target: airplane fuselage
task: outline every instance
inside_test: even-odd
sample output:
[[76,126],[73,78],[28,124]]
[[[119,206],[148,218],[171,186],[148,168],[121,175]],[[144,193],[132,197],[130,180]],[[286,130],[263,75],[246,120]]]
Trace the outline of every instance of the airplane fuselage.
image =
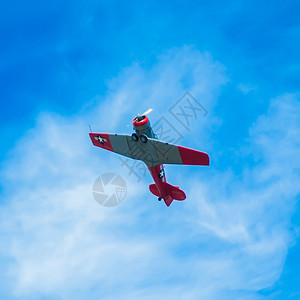
[[[164,199],[164,200],[168,207],[174,199],[179,200],[184,200],[186,197],[183,191],[176,187],[168,183],[167,182],[163,164],[158,164],[153,166],[147,165],[149,171],[155,183],[155,186],[150,184],[149,188],[152,193],[157,196],[159,200]],[[133,118],[133,128],[135,132],[139,139],[143,136],[145,136],[148,138],[158,139],[157,135],[154,132],[152,128],[148,116],[140,116]]]

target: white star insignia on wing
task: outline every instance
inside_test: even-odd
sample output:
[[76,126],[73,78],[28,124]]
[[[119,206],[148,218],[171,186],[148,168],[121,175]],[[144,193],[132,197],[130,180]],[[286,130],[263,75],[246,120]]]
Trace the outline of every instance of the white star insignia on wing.
[[95,137],[94,136],[95,140],[97,140],[102,144],[104,144],[104,142],[107,142],[107,139],[101,137],[101,135],[96,136]]

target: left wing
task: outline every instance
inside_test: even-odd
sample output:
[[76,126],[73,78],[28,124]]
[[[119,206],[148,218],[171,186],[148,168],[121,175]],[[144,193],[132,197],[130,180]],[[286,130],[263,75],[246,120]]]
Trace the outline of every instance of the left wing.
[[159,141],[155,139],[148,139],[148,143],[152,145],[155,149],[157,154],[158,163],[163,164],[173,164],[194,165],[209,165],[209,155],[204,152],[188,148],[181,146]]

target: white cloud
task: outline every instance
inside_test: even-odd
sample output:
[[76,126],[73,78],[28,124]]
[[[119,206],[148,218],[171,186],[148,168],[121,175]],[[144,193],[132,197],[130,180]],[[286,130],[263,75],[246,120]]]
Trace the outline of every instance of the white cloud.
[[[112,299],[122,295],[123,299],[147,298],[197,299],[201,296],[213,299],[222,296],[229,298],[245,288],[244,298],[254,296],[251,292],[269,285],[279,276],[290,239],[286,228],[294,205],[286,201],[286,196],[292,201],[298,190],[289,186],[298,179],[297,174],[288,170],[290,163],[283,159],[282,171],[287,169],[289,180],[277,171],[275,178],[269,176],[278,167],[277,161],[286,156],[288,150],[292,156],[298,146],[293,141],[297,134],[296,114],[300,111],[289,107],[298,103],[292,96],[287,96],[290,101],[285,107],[279,100],[274,100],[270,111],[252,128],[250,149],[256,148],[256,155],[263,155],[261,163],[246,172],[242,180],[238,180],[233,172],[218,174],[202,183],[196,182],[193,188],[198,193],[188,192],[190,199],[199,199],[195,208],[196,201],[188,200],[167,208],[156,202],[147,190],[151,177],[137,184],[134,177],[128,177],[128,170],[120,167],[120,161],[112,154],[92,147],[87,134],[87,124],[90,119],[94,130],[109,131],[131,131],[123,126],[136,114],[152,106],[158,112],[164,112],[188,89],[209,110],[214,107],[220,86],[225,83],[224,68],[207,54],[202,54],[188,47],[174,49],[159,58],[153,68],[147,69],[135,64],[125,70],[114,80],[110,82],[110,89],[106,96],[95,98],[95,104],[77,116],[67,117],[44,113],[39,116],[35,127],[24,136],[17,138],[16,147],[10,155],[1,173],[5,188],[6,204],[2,207],[0,224],[1,232],[1,254],[3,259],[7,259],[8,270],[1,270],[2,276],[11,279],[10,287],[1,287],[13,296],[39,297],[50,296],[65,299]],[[117,172],[126,179],[128,190],[127,200],[115,209],[102,208],[92,199],[91,188],[97,176],[108,171]],[[276,142],[263,128],[271,123],[270,130],[279,130],[283,140],[280,153],[271,151]],[[278,117],[282,123],[290,120],[284,131],[277,124]],[[212,115],[205,126],[210,126],[216,121]],[[237,188],[228,192],[227,188],[230,184]],[[154,118],[160,114],[153,112]],[[190,179],[195,181],[192,173]]]
[[[229,172],[216,173],[212,178],[207,179],[205,183],[195,182],[193,186],[194,193],[192,198],[197,199],[197,189],[201,191],[197,201],[190,205],[196,205],[197,209],[193,214],[194,224],[200,225],[201,236],[213,235],[221,245],[227,244],[227,247],[218,248],[219,256],[224,257],[222,261],[233,262],[226,270],[228,277],[219,276],[225,280],[220,286],[213,285],[215,289],[226,290],[232,285],[236,289],[258,290],[269,287],[276,282],[280,276],[288,249],[292,245],[295,238],[290,231],[290,220],[295,208],[296,198],[300,191],[299,183],[300,175],[299,171],[300,161],[298,155],[300,147],[300,103],[295,95],[285,95],[272,100],[268,111],[265,115],[261,116],[251,129],[248,141],[248,156],[244,156],[244,161],[251,160],[251,151],[259,158],[257,164],[250,169],[244,168],[244,173],[241,178]],[[215,257],[211,256],[211,264],[214,264]],[[199,228],[195,228],[196,233]],[[210,259],[205,262],[209,263]]]
[[[129,170],[120,168],[120,161],[113,155],[92,147],[87,134],[87,125],[90,120],[94,130],[109,131],[129,131],[123,124],[131,121],[131,117],[149,107],[154,107],[157,112],[164,111],[187,89],[196,93],[209,95],[205,101],[208,108],[210,101],[216,101],[214,94],[220,85],[225,82],[222,66],[214,62],[209,55],[203,55],[195,50],[186,47],[182,49],[175,49],[158,59],[157,63],[152,69],[147,70],[136,64],[123,71],[110,85],[110,89],[105,97],[96,97],[93,104],[89,104],[79,116],[65,117],[48,113],[40,113],[35,127],[24,135],[16,137],[16,147],[10,154],[1,173],[5,188],[6,204],[1,211],[1,253],[3,258],[9,259],[9,270],[2,270],[3,276],[11,279],[11,295],[20,296],[54,295],[67,299],[81,298],[80,293],[92,293],[93,289],[99,287],[96,293],[104,298],[116,293],[116,284],[121,288],[117,293],[129,294],[134,290],[142,292],[150,288],[145,287],[145,282],[150,281],[155,286],[160,277],[173,278],[173,268],[177,268],[176,257],[168,253],[171,242],[167,231],[157,231],[161,225],[161,215],[157,217],[157,207],[144,182],[136,183],[134,176],[127,179],[128,191],[127,200],[116,209],[111,210],[102,208],[92,199],[91,192],[92,183],[98,175],[110,171],[117,172],[126,179]],[[174,217],[165,220],[167,228],[174,221]],[[163,207],[162,215],[169,212]],[[153,220],[157,221],[153,230]]]

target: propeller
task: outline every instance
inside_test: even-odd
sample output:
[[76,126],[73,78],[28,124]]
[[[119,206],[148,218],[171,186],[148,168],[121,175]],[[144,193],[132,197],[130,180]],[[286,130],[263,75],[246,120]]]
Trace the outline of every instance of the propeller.
[[142,115],[143,116],[147,115],[148,114],[154,110],[151,108],[149,108],[149,109],[145,111]]
[[[139,122],[140,121],[145,118],[143,118],[143,117],[153,111],[152,107],[151,109],[150,107],[149,109],[144,112],[144,113],[140,115],[139,113],[136,118],[138,118]],[[128,127],[131,125],[128,125],[130,124],[126,125]]]

